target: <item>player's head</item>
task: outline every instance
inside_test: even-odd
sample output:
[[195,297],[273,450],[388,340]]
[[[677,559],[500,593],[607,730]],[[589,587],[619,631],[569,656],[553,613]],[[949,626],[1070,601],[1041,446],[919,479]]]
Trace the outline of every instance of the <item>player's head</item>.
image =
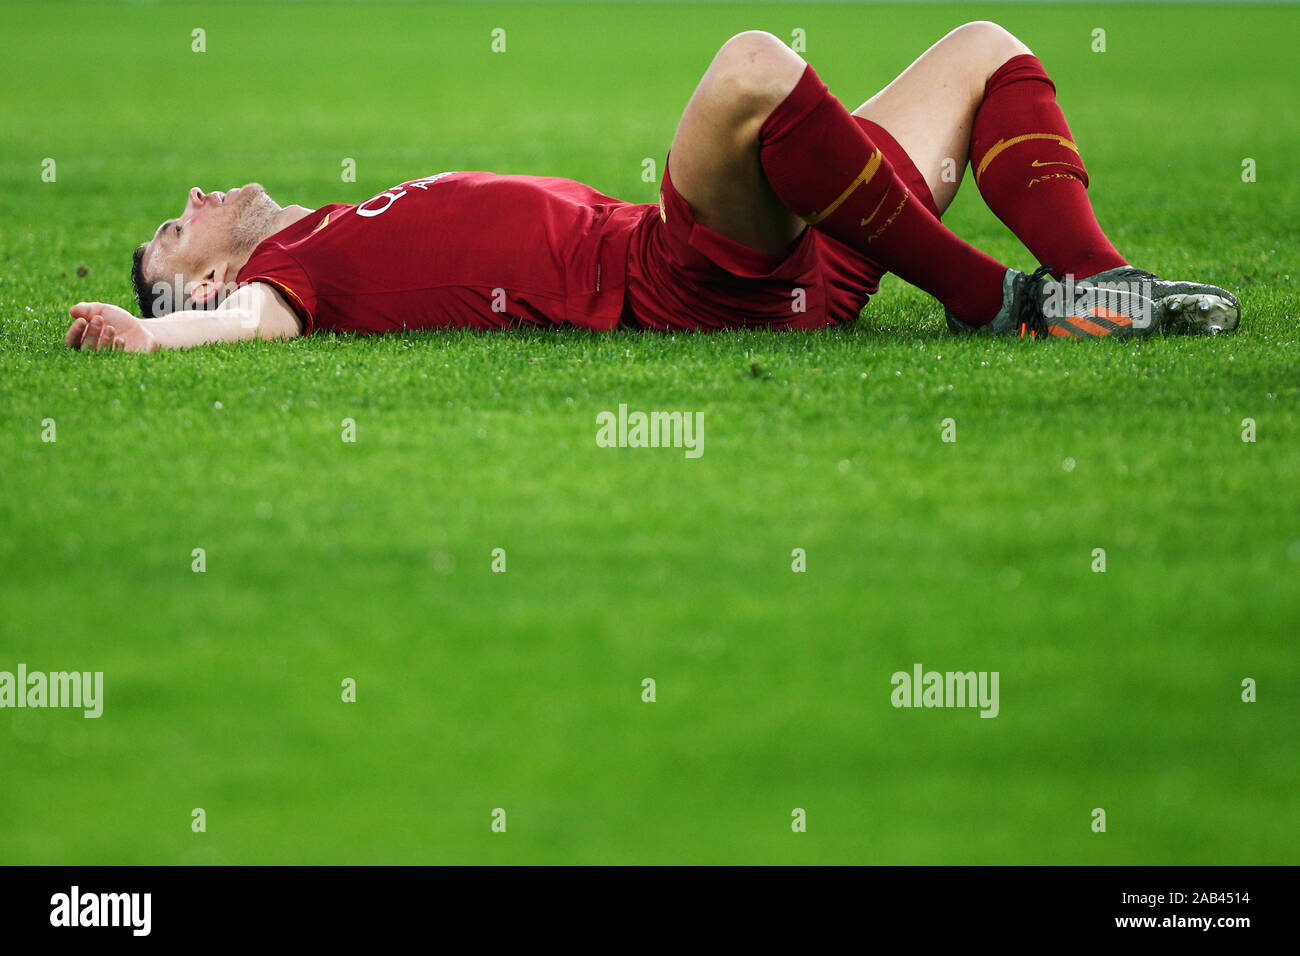
[[253,183],[225,192],[205,193],[196,186],[190,189],[182,215],[162,223],[150,240],[137,247],[133,254],[132,281],[143,318],[151,318],[184,308],[210,308],[218,304],[255,247],[275,231],[276,218],[281,209],[260,184]]

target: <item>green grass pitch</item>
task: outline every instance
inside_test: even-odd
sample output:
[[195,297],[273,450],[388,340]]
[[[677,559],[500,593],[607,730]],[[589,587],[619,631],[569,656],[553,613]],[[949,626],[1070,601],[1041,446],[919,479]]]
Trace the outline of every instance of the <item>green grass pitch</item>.
[[[1299,863],[1300,369],[1295,8],[1113,5],[44,4],[0,5],[0,669],[103,671],[105,713],[0,709],[0,861],[7,863]],[[661,162],[681,109],[717,45],[740,29],[805,30],[808,58],[841,98],[856,106],[947,30],[980,16],[1004,23],[1044,59],[1089,166],[1099,219],[1134,264],[1237,289],[1246,313],[1240,333],[1222,338],[1040,344],[952,339],[933,300],[890,277],[855,327],[814,334],[413,334],[367,341],[341,336],[143,356],[70,353],[62,344],[69,305],[84,298],[129,303],[129,250],[181,206],[184,189],[261,181],[283,202],[357,202],[403,180],[453,168],[570,176],[629,200],[653,201],[642,160]],[[1000,713],[892,708],[890,674],[913,667],[1000,673]],[[595,415],[618,407],[703,411],[705,452],[597,448]],[[968,177],[946,221],[967,238],[1018,268],[1032,260],[982,204]],[[494,548],[506,549],[507,572],[490,571]],[[493,29],[506,30],[506,53],[490,51]]]

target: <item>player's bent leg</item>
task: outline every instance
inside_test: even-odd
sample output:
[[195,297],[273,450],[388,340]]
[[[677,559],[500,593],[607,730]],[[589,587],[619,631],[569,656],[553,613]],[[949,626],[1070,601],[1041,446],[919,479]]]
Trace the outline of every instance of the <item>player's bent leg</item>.
[[[1109,334],[1114,331],[1150,333],[1155,330],[1213,333],[1235,329],[1241,312],[1236,298],[1221,288],[1196,282],[1170,282],[1129,266],[1099,226],[1087,194],[1088,176],[1078,148],[1056,100],[1054,83],[1026,45],[995,23],[968,23],[942,38],[887,87],[855,112],[892,133],[926,178],[940,210],[945,210],[957,191],[967,160],[986,204],[1054,275],[1078,280],[1077,307],[1064,317],[1069,329],[1035,313],[1042,292],[1052,292],[1052,284],[1018,279],[1017,308],[1006,310],[981,331],[1033,332],[1036,325],[1051,335]],[[1089,284],[1113,291],[1109,306],[1100,293],[1084,291]],[[971,328],[949,313],[949,325],[959,332]]]
[[797,84],[807,64],[775,36],[755,30],[733,36],[720,48],[684,110],[670,149],[667,172],[675,188],[691,207],[696,222],[744,245],[772,255],[781,255],[801,233],[805,224],[782,203],[766,180],[760,163],[758,133],[766,118]]
[[[776,38],[757,31],[734,36],[718,53],[688,105],[672,147],[667,177],[690,207],[697,223],[751,248],[777,256],[785,252],[807,224],[845,244],[939,299],[955,327],[1007,334],[1090,336],[1147,330],[1145,297],[1131,296],[1132,306],[1121,309],[1096,307],[1097,289],[1060,307],[1057,284],[1013,272],[948,231],[898,174],[880,149],[806,64]],[[965,106],[956,126],[969,137],[971,106],[979,102],[978,83],[987,82],[1005,56],[1017,57],[1024,46],[997,27],[975,24],[949,35],[941,56],[935,53],[925,71],[944,58],[954,70],[964,63]],[[950,202],[944,174],[961,155],[945,166],[941,156],[926,164],[935,188]],[[888,132],[888,112],[867,110],[870,119]],[[930,78],[943,91],[956,81]],[[947,139],[933,142],[951,145],[952,128]]]
[[1156,324],[1165,331],[1215,333],[1236,328],[1241,308],[1233,295],[1220,287],[1197,282],[1170,282],[1129,266],[1099,225],[1088,193],[1089,177],[1081,154],[1056,97],[1056,87],[1040,61],[1029,52],[1008,57],[986,80],[970,134],[969,158],[975,181],[988,206],[1056,277],[1113,290],[1119,301],[1150,302]]
[[1004,305],[1003,283],[1006,267],[970,246],[944,227],[922,198],[897,174],[888,158],[807,64],[770,33],[750,32],[734,36],[717,54],[685,112],[672,148],[665,178],[690,208],[694,222],[743,245],[777,257],[788,254],[807,225],[850,246],[862,256],[935,296],[953,313],[976,325],[990,320]]
[[992,22],[974,22],[958,27],[936,42],[885,88],[852,112],[884,127],[896,139],[925,178],[941,213],[947,209],[957,192],[968,159],[972,125],[989,77],[1009,58],[1031,52],[1026,45],[1006,30]]

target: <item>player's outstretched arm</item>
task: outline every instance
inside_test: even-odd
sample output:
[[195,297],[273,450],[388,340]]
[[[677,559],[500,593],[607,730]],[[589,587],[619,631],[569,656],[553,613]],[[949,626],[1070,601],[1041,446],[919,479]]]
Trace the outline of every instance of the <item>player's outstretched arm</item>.
[[74,319],[64,338],[73,349],[151,352],[161,349],[176,349],[217,342],[288,338],[300,335],[301,328],[298,318],[271,286],[264,283],[250,283],[229,296],[217,309],[206,311],[183,310],[157,319],[141,319],[115,305],[100,302],[78,303],[70,311]]

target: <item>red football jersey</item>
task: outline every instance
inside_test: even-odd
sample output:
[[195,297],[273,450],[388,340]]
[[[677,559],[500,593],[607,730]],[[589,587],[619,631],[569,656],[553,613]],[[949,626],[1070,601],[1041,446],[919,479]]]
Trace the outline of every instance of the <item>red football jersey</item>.
[[642,220],[658,213],[656,204],[626,204],[572,180],[478,172],[448,172],[400,184],[358,205],[329,204],[260,243],[238,275],[237,283],[266,282],[280,290],[303,322],[304,335],[318,328],[365,333],[440,327],[500,328],[518,325],[570,324],[600,331],[616,327],[623,309],[629,238]]

